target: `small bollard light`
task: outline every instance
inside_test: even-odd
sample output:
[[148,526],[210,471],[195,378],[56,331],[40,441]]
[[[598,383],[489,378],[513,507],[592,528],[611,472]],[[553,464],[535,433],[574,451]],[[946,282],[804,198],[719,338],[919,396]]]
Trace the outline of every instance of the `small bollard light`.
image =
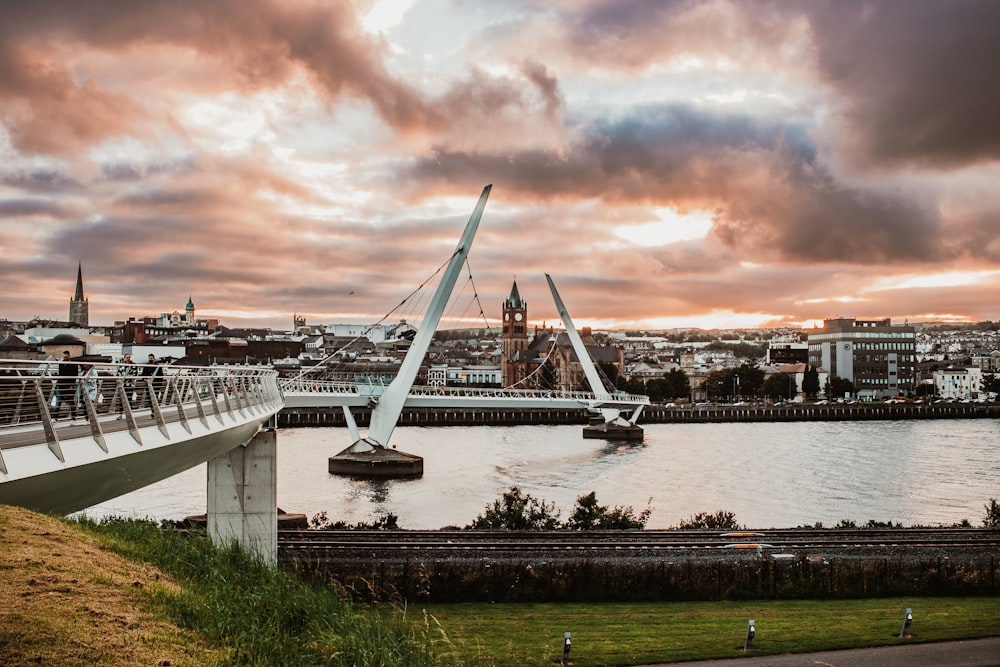
[[903,622],[899,636],[900,638],[904,638],[907,636],[907,632],[911,625],[913,620],[911,607],[905,610]]
[[564,632],[564,639],[562,656],[561,665],[567,665],[569,660],[569,656],[571,645],[571,632]]
[[755,634],[755,620],[749,620],[747,630],[744,648],[744,652],[752,649],[752,645]]

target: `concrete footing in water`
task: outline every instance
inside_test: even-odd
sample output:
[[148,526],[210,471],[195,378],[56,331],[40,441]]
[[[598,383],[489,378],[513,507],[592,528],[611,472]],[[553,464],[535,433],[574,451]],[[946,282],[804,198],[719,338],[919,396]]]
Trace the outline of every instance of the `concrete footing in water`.
[[423,457],[392,449],[377,447],[369,451],[358,452],[349,448],[328,459],[329,473],[334,474],[372,478],[387,478],[420,477],[423,473]]
[[593,422],[583,428],[583,439],[603,439],[610,440],[641,441],[644,436],[644,432],[642,428],[633,424],[624,425],[600,421],[599,423]]

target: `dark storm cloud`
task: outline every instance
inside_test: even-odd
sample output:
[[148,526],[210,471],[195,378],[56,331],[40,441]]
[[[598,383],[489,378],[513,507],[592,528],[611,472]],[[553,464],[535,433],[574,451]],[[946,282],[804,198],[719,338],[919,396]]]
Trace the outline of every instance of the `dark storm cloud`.
[[906,163],[947,168],[1000,159],[1000,48],[1000,4],[994,0],[872,0],[864,2],[816,1],[802,5],[781,2],[778,6],[792,14],[805,7],[818,52],[819,73],[840,95],[838,104],[854,154],[867,162],[888,165]]
[[[385,45],[362,34],[350,3],[284,3],[265,0],[223,0],[207,3],[185,0],[155,0],[139,3],[120,1],[81,3],[71,0],[55,0],[43,3],[6,3],[0,33],[0,117],[9,130],[13,145],[23,152],[68,153],[84,145],[119,134],[141,131],[139,122],[154,113],[141,102],[102,88],[99,84],[63,62],[51,61],[47,43],[57,48],[69,43],[111,53],[138,47],[193,49],[208,62],[206,77],[216,77],[216,85],[252,90],[282,85],[294,74],[296,66],[303,66],[329,95],[348,94],[368,99],[388,124],[405,130],[441,124],[434,111],[415,90],[387,75],[380,60]],[[191,79],[191,89],[206,82]]]
[[4,174],[0,170],[0,183],[25,192],[40,194],[52,194],[50,195],[73,193],[81,191],[83,186],[79,181],[59,171],[47,170],[25,172],[17,171]]
[[120,163],[112,164],[109,163],[101,165],[102,173],[107,180],[112,181],[132,182],[137,181],[142,177],[142,169],[132,164],[126,164]]
[[0,218],[10,218],[44,216],[61,216],[64,212],[62,207],[46,199],[5,199],[0,201]]
[[637,203],[672,205],[696,200],[717,202],[714,237],[735,250],[751,251],[754,256],[796,261],[898,262],[919,259],[942,259],[937,241],[938,221],[932,206],[911,194],[842,185],[817,159],[817,150],[802,126],[737,114],[718,114],[682,104],[645,109],[616,121],[596,123],[584,142],[562,155],[541,151],[527,151],[513,155],[474,154],[443,151],[417,163],[404,175],[428,183],[465,181],[469,185],[492,177],[508,189],[543,200],[586,195],[614,204]]

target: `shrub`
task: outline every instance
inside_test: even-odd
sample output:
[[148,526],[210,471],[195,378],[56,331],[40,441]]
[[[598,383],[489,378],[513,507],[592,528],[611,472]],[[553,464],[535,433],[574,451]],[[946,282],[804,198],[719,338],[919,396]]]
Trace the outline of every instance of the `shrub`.
[[491,505],[487,505],[483,513],[477,517],[467,528],[475,530],[516,530],[520,531],[541,530],[554,530],[560,527],[559,512],[553,503],[547,503],[522,492],[519,487],[513,486]]
[[637,517],[631,506],[624,507],[620,506],[610,509],[606,506],[598,505],[595,491],[578,498],[577,503],[565,526],[568,530],[615,530],[644,529],[651,513],[651,498],[646,507]]
[[677,527],[677,529],[684,530],[734,530],[742,528],[737,522],[734,513],[720,510],[713,514],[702,512],[697,513],[687,520],[682,520]]
[[398,516],[392,513],[388,513],[383,517],[377,519],[371,522],[359,522],[356,524],[349,524],[343,521],[331,521],[328,517],[326,512],[322,511],[311,518],[309,522],[309,528],[316,530],[399,530],[398,521]]

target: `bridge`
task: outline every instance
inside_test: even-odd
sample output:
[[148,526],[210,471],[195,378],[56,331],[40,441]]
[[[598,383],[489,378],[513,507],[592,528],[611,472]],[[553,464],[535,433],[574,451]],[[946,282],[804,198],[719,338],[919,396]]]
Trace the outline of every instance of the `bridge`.
[[[593,392],[561,392],[514,389],[478,390],[412,386],[478,227],[492,186],[485,187],[450,260],[397,376],[387,386],[324,382],[301,376],[278,385],[277,371],[268,368],[221,366],[199,367],[160,366],[157,374],[137,374],[133,371],[150,367],[104,363],[83,364],[85,373],[60,376],[58,361],[0,362],[0,502],[54,514],[72,513],[167,478],[202,463],[208,463],[208,530],[214,541],[234,540],[266,561],[277,561],[276,444],[274,428],[265,428],[283,407],[340,407],[344,411],[352,444],[339,455],[368,466],[374,462],[405,465],[422,472],[422,458],[385,448],[404,407],[509,407],[587,408],[601,415],[598,436],[614,433],[627,436],[642,431],[634,424],[649,398],[606,390],[549,275],[545,275],[566,329]],[[368,433],[362,437],[350,409],[362,406],[373,408]]]
[[146,366],[103,363],[84,365],[89,374],[62,378],[57,361],[23,362],[7,360],[0,363],[0,502],[54,514],[69,514],[167,478],[207,461],[209,532],[217,542],[233,539],[269,560],[276,559],[275,432],[264,428],[284,405],[275,370],[256,367],[194,367],[160,366],[161,374],[147,376],[137,375]]
[[[329,460],[329,472],[374,476],[413,476],[422,474],[423,462],[421,457],[389,449],[387,445],[404,407],[546,407],[551,408],[586,407],[602,415],[600,421],[591,428],[597,437],[611,436],[621,439],[635,439],[643,433],[636,423],[643,407],[649,403],[648,397],[627,395],[607,390],[575,327],[551,277],[546,273],[546,279],[572,345],[593,393],[585,397],[511,390],[463,392],[436,387],[415,389],[413,385],[462,267],[466,262],[492,187],[486,185],[448,262],[427,308],[427,312],[393,380],[386,386],[319,383],[310,380],[303,374],[283,385],[287,407],[342,407],[351,440],[350,446]],[[372,409],[368,433],[362,436],[350,408],[364,404]],[[623,418],[622,411],[632,409],[631,415]]]

